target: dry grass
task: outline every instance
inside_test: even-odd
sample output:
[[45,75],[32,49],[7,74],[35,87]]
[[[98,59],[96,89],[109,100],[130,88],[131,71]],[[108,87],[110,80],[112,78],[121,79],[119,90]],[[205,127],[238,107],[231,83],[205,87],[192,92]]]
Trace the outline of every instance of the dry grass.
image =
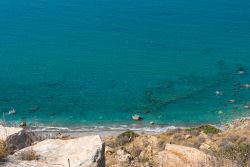
[[8,155],[8,151],[7,146],[5,141],[1,140],[0,141],[0,160],[4,158]]
[[32,160],[38,160],[39,157],[38,156],[34,150],[32,149],[28,149],[28,150],[21,152],[20,157],[21,160],[31,161]]
[[245,144],[233,143],[235,144],[230,144],[220,149],[218,153],[218,157],[226,158],[227,159],[232,160],[232,161],[237,163],[239,166],[246,167],[250,166],[250,146],[249,144]]
[[205,142],[206,139],[203,137],[197,137],[197,138],[194,142],[193,140],[193,144],[192,147],[197,148],[199,148],[201,144]]
[[162,140],[158,142],[157,145],[158,150],[161,151],[165,150],[165,148],[166,142]]
[[137,146],[133,145],[132,148],[132,150],[130,152],[133,157],[139,157],[142,151],[142,148],[141,148]]

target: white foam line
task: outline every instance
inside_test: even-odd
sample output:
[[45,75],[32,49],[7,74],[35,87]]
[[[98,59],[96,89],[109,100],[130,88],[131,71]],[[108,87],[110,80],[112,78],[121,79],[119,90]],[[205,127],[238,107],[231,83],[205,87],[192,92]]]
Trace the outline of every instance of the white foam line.
[[183,127],[168,126],[164,126],[146,127],[139,127],[123,125],[121,125],[116,127],[112,126],[102,126],[86,127],[72,128],[58,127],[54,127],[38,126],[32,127],[32,131],[37,132],[47,131],[52,132],[57,132],[61,131],[70,132],[91,132],[108,131],[119,131],[130,130],[137,131],[154,132],[162,132],[178,128],[182,128]]

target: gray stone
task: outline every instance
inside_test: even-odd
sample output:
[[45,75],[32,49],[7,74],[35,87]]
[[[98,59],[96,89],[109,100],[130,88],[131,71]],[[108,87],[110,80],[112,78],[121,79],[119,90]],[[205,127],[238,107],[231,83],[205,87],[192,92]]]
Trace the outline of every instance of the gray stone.
[[6,141],[8,149],[9,149],[10,153],[14,153],[14,152],[29,146],[32,144],[32,140],[30,135],[24,130],[23,130],[19,132],[11,135],[7,137]]
[[30,136],[23,128],[17,127],[5,127],[1,125],[0,126],[0,139],[5,141],[7,145],[8,149],[10,153],[14,153],[16,151],[24,148],[31,145],[32,141],[32,140]]

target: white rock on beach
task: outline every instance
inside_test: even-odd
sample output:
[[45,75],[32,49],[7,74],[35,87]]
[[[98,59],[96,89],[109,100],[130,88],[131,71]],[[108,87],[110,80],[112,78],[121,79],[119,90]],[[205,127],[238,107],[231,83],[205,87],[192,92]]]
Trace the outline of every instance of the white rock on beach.
[[[17,152],[12,156],[10,157],[11,161],[4,166],[9,167],[15,166],[22,167],[53,167],[69,167],[69,161],[70,163],[70,167],[105,167],[105,160],[104,153],[105,147],[99,136],[95,136],[88,136],[72,139],[67,140],[55,139],[50,139],[40,142],[33,146],[28,147]],[[24,151],[30,150],[30,149],[34,150],[36,154],[40,158],[38,160],[28,161],[23,161],[19,160],[20,154]]]

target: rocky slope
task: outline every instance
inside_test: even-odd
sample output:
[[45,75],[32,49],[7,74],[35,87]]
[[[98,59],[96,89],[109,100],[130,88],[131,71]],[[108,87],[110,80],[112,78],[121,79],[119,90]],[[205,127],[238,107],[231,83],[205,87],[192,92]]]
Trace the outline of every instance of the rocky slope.
[[114,167],[157,167],[200,167],[233,167],[237,166],[242,167],[246,167],[250,166],[250,119],[237,120],[233,123],[225,126],[224,130],[217,129],[208,125],[195,128],[183,129],[178,129],[154,135],[144,134],[139,135],[132,132],[127,132],[122,134],[117,137],[111,136],[104,138],[106,145],[106,165]]
[[[55,167],[59,166],[66,167],[103,167],[107,166],[114,167],[211,167],[250,167],[250,119],[243,119],[224,126],[223,130],[214,127],[210,125],[205,125],[198,127],[183,129],[177,129],[157,134],[148,134],[142,133],[138,134],[131,131],[125,132],[119,135],[105,136],[102,139],[98,136],[71,137],[71,136],[60,134],[49,139],[39,137],[20,128],[7,128],[0,125],[0,165],[4,167],[24,167],[28,166],[33,167]],[[10,155],[6,157],[1,153],[7,150]]]

